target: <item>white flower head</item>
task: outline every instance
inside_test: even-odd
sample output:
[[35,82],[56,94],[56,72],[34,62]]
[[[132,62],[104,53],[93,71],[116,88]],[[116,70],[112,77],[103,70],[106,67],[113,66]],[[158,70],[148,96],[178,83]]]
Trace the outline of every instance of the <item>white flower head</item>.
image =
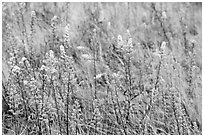
[[190,41],[190,42],[195,44],[196,42],[197,41],[193,39],[191,40]]
[[21,61],[23,62],[28,59],[26,57],[22,57]]
[[45,58],[48,59],[49,57],[49,53],[48,52],[45,54]]
[[65,34],[68,34],[70,30],[70,25],[68,23],[65,27]]
[[89,60],[93,59],[93,57],[91,55],[87,54],[82,54],[82,56],[81,54],[82,58]]
[[12,58],[14,55],[14,53],[10,52],[9,54]]
[[65,27],[65,29],[69,29],[70,28],[70,24],[68,23]]
[[101,73],[101,74],[96,75],[96,79],[97,79],[101,78],[104,74],[105,73]]
[[49,50],[49,56],[50,58],[54,58],[54,52],[51,50]]
[[65,54],[65,49],[63,45],[60,45],[60,52],[63,57]]
[[22,67],[24,66],[24,62],[22,60],[19,62],[19,66]]
[[62,45],[60,45],[60,50],[63,51],[64,51],[64,46]]
[[42,65],[40,69],[42,72],[42,70],[46,70],[46,66],[44,65]]
[[152,53],[160,58],[161,57],[160,53],[161,54],[159,50],[157,49],[156,48],[155,52]]
[[131,36],[129,29],[127,29],[127,33],[128,37],[132,37]]
[[129,38],[128,42],[128,46],[132,47],[132,38]]
[[167,19],[166,11],[163,11],[162,13],[162,17],[163,19]]
[[93,31],[95,33],[98,31],[94,28]]
[[129,29],[128,28],[127,30],[126,30],[129,35],[130,33]]
[[161,45],[160,51],[161,49],[161,54],[167,55],[168,53],[167,44],[164,40]]
[[20,2],[19,4],[23,9],[26,5],[25,2]]
[[60,45],[60,50],[61,52],[65,52],[65,49],[63,45]]
[[111,75],[115,78],[118,78],[119,76],[119,74],[118,73],[114,73]]
[[119,43],[120,41],[124,41],[122,39],[122,36],[120,35],[118,35],[118,39]]
[[27,60],[25,60],[25,63],[28,68],[32,67],[31,66],[30,62]]
[[118,35],[117,44],[118,42],[118,47],[121,47],[123,44],[123,40],[121,35]]
[[110,30],[111,27],[111,22],[108,22],[107,25]]
[[36,17],[36,12],[34,11],[31,12],[31,17]]
[[29,81],[25,80],[23,81],[24,85],[27,85],[29,83],[27,82]]
[[31,81],[35,81],[35,77],[34,79],[32,76]]
[[86,47],[82,46],[77,46],[76,48],[79,50],[86,50]]
[[58,17],[56,15],[50,20],[53,22],[57,22]]
[[70,25],[68,23],[65,27],[64,33],[63,37],[64,35],[64,41],[69,43],[70,41]]
[[56,73],[58,71],[54,68],[51,68],[50,71],[51,74]]
[[14,66],[12,70],[14,72],[20,72],[20,67],[16,66]]
[[166,42],[164,40],[161,45],[161,50],[163,50],[163,52],[166,48]]
[[14,63],[11,61],[6,62],[10,65],[12,65]]

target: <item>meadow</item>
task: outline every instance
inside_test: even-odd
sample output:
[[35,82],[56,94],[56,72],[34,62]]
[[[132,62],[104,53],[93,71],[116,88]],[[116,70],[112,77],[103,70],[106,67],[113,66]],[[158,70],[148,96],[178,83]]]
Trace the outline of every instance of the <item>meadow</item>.
[[11,135],[202,135],[202,3],[76,3],[19,3],[2,3],[2,134]]

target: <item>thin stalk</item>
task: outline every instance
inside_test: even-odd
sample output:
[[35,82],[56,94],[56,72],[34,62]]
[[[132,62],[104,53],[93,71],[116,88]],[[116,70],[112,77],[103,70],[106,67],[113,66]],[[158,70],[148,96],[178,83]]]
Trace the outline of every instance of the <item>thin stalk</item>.
[[57,99],[55,91],[55,87],[51,76],[51,83],[53,90],[53,92],[55,103],[56,108],[58,117],[58,121],[60,133],[62,136],[62,133],[61,128],[62,130],[60,117],[59,111],[59,107],[57,101]]
[[157,72],[156,81],[155,86],[155,90],[158,88],[159,78],[161,67],[162,61],[162,57],[161,55],[161,60],[160,60]]
[[[116,89],[116,85],[114,88],[114,89],[116,93],[116,98],[118,99],[116,99],[118,107],[119,114],[121,119],[121,124],[119,121],[119,116],[115,116],[117,117],[117,122],[119,125],[122,124],[124,134],[127,134],[124,126],[125,124],[123,120],[122,114],[120,110],[120,106],[118,98],[119,98],[118,95],[118,93]],[[115,82],[116,84],[116,79]],[[116,110],[115,109],[115,111],[116,111]]]
[[69,135],[69,112],[68,114],[69,110],[69,97],[70,83],[70,74],[69,72],[68,79],[68,86],[67,84],[68,88],[67,99],[67,135]]
[[96,53],[96,48],[94,44],[94,85],[95,95],[95,99],[97,99],[97,95],[96,86],[97,82],[96,84],[96,55],[95,51]]
[[42,135],[42,131],[40,122],[39,117],[38,105],[36,100],[36,96],[37,92],[35,95],[35,103],[37,116],[37,124],[39,129],[38,134],[41,135]]
[[23,101],[25,111],[26,123],[28,120],[28,106],[27,108],[28,101],[25,96],[26,92],[25,94],[24,88],[23,90],[19,77],[20,79],[20,76],[17,76],[18,84],[20,88],[21,94]]
[[177,130],[180,136],[181,133],[180,132],[180,127],[178,118],[176,110],[175,102],[175,98],[173,94],[172,95],[172,102],[173,112],[176,122],[177,126]]

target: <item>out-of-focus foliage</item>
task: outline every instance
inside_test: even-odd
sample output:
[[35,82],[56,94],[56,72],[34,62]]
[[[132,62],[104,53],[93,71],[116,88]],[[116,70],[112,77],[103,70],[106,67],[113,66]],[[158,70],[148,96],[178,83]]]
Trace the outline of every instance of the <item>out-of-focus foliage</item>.
[[78,134],[87,135],[132,134],[136,135],[171,134],[193,135],[202,134],[202,36],[202,3],[25,3],[2,3],[2,77],[3,97],[2,102],[3,114],[2,130],[3,134],[26,134],[33,135],[56,134]]

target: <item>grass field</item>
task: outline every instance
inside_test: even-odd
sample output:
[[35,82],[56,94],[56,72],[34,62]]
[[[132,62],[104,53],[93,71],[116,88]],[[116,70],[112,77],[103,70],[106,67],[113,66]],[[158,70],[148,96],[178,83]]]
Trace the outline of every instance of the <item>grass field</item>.
[[97,3],[2,3],[2,127],[2,134],[11,135],[202,135],[202,3]]

